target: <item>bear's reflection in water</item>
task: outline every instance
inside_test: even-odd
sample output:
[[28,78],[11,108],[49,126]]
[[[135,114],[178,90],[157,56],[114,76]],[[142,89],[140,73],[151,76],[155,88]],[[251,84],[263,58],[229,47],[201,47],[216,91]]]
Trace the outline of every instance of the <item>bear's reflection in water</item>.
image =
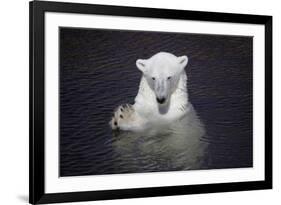
[[[113,132],[113,149],[116,153],[117,158],[114,162],[114,167],[120,167],[122,172],[141,172],[164,171],[189,170],[196,169],[203,169],[206,165],[208,145],[198,133],[199,132],[193,132],[190,128],[191,124],[187,125],[186,120],[182,120],[172,125],[164,127],[159,132],[159,129],[146,131],[141,133],[127,132],[122,131],[118,132]],[[201,134],[204,134],[202,127]]]

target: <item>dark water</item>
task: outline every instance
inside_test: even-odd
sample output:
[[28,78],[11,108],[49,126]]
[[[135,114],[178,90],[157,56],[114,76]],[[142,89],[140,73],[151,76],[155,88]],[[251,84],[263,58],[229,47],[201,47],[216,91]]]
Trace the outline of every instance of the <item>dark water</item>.
[[[67,176],[159,171],[251,167],[253,163],[252,120],[252,37],[168,33],[150,32],[139,32],[69,28],[60,28],[60,35],[60,176]],[[113,134],[108,124],[115,106],[125,103],[133,103],[136,96],[141,75],[134,63],[139,58],[148,58],[159,51],[166,51],[178,56],[186,55],[190,58],[187,67],[189,98],[205,126],[207,134],[199,139],[189,138],[182,125],[177,134],[164,134],[160,136],[138,135],[130,133]]]

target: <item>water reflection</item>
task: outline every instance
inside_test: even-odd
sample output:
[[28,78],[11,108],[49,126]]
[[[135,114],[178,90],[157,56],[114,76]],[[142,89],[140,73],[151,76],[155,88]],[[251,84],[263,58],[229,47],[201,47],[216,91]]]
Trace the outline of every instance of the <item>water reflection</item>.
[[204,164],[205,164],[208,145],[207,143],[202,141],[202,137],[206,134],[204,128],[199,122],[190,122],[186,119],[182,119],[174,124],[157,129],[150,130],[141,133],[125,132],[114,132],[113,135],[114,139],[112,143],[113,149],[116,153],[117,158],[114,161],[114,167],[119,167],[121,172],[138,172],[183,170],[198,169],[204,168]]

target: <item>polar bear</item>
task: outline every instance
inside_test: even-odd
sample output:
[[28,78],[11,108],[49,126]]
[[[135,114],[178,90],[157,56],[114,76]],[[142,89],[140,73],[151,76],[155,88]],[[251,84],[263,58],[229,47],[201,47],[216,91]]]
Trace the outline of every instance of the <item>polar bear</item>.
[[135,62],[137,67],[142,73],[142,75],[137,96],[133,105],[128,104],[122,105],[116,108],[110,123],[112,130],[119,130],[136,132],[150,130],[148,129],[160,130],[164,130],[173,126],[177,127],[180,121],[189,133],[193,133],[193,135],[204,135],[204,127],[197,115],[193,107],[188,98],[187,81],[187,76],[185,70],[188,60],[188,56],[182,56],[178,57],[170,53],[164,52],[160,52],[147,59],[139,59]]

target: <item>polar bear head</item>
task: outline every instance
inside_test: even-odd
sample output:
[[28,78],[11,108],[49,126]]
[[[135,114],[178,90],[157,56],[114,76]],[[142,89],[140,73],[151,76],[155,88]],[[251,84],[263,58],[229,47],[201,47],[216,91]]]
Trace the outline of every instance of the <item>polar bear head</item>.
[[188,56],[182,56],[178,57],[170,53],[164,52],[160,52],[147,59],[138,59],[136,62],[137,68],[141,71],[149,86],[155,94],[156,99],[159,105],[163,105],[169,102],[171,94],[176,90],[180,77],[183,72],[186,65],[188,61]]

